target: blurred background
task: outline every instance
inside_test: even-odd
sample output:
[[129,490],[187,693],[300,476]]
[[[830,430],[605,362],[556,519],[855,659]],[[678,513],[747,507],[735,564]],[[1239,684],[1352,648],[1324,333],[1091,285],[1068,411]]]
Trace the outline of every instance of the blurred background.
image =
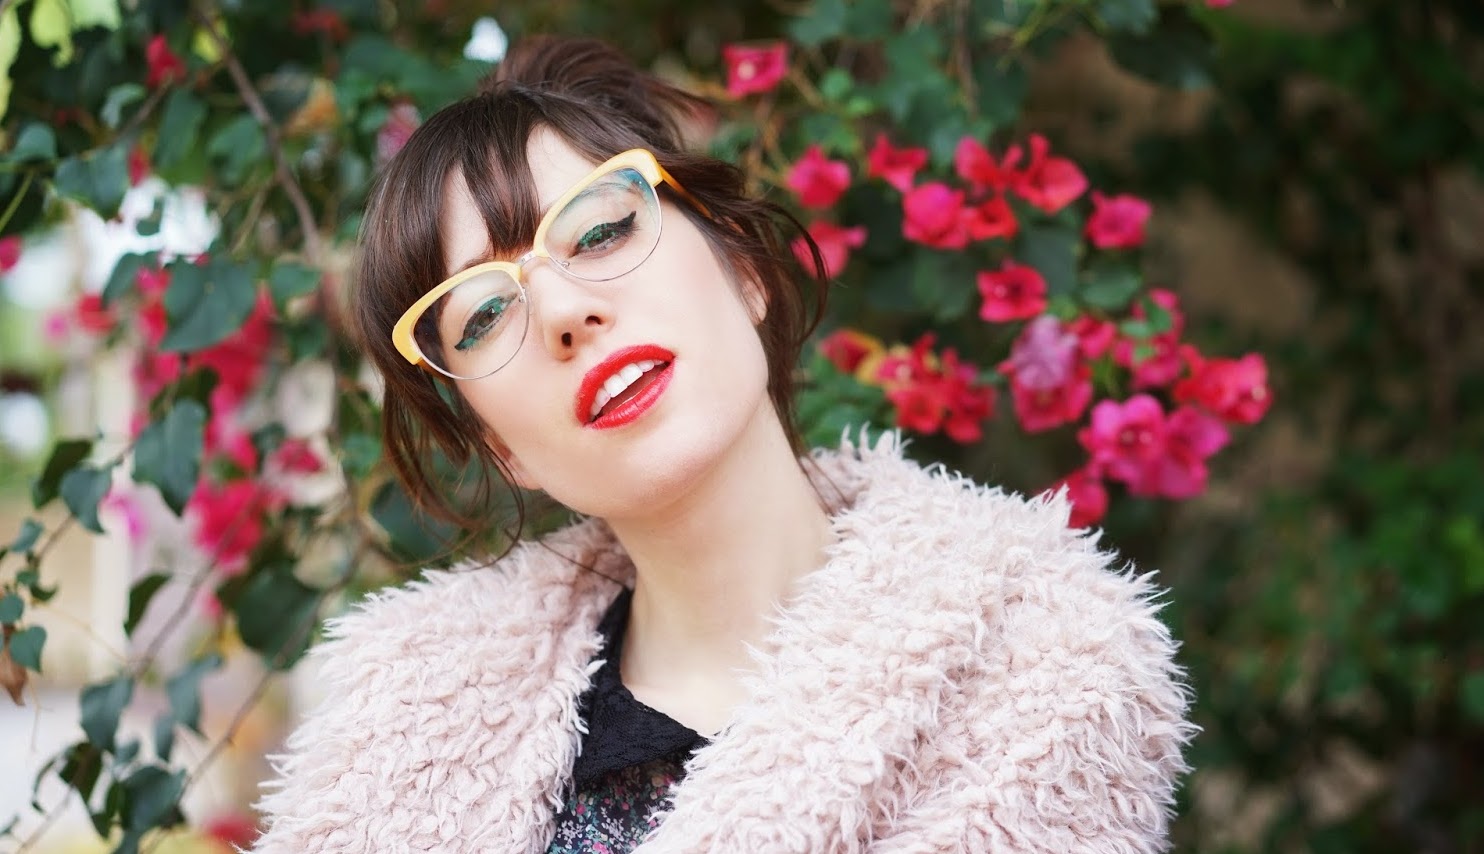
[[[828,444],[848,424],[906,428],[915,454],[1033,494],[1088,463],[1084,408],[1052,430],[1029,429],[1002,361],[1018,350],[1022,326],[986,323],[973,273],[1015,258],[1045,275],[1048,315],[1113,322],[1135,355],[1089,361],[1098,399],[1120,400],[1145,388],[1174,410],[1199,392],[1138,379],[1142,360],[1170,354],[1183,377],[1199,368],[1159,348],[1185,342],[1212,359],[1261,355],[1266,408],[1231,428],[1194,491],[1159,497],[1103,476],[1105,540],[1171,588],[1164,616],[1181,642],[1200,727],[1173,835],[1178,852],[1484,852],[1484,303],[1484,8],[1475,0],[1192,0],[814,0],[810,2],[300,2],[267,9],[71,0],[0,3],[0,64],[10,61],[0,197],[0,587],[7,655],[1,662],[0,787],[0,850],[95,851],[131,842],[194,851],[251,839],[263,760],[315,696],[313,674],[297,661],[318,620],[446,555],[459,533],[421,516],[378,463],[377,388],[336,318],[352,276],[358,214],[374,172],[428,113],[467,92],[520,37],[545,32],[598,35],[719,106],[696,120],[697,141],[746,168],[759,189],[815,223],[863,230],[833,247],[834,300],[820,339],[844,329],[896,356],[927,332],[941,352],[923,370],[947,375],[947,348],[973,366],[963,383],[997,400],[969,429],[911,418],[902,391],[828,349],[806,359],[801,413],[812,440]],[[912,236],[910,207],[870,161],[876,135],[926,152],[915,180],[961,186],[960,140],[976,139],[998,156],[1038,134],[1096,190],[1150,203],[1137,240],[1114,245],[1092,235],[1101,204],[1084,195],[1058,209],[1006,191],[1019,230],[965,248]],[[798,168],[812,145],[849,168],[849,180],[821,205]]]

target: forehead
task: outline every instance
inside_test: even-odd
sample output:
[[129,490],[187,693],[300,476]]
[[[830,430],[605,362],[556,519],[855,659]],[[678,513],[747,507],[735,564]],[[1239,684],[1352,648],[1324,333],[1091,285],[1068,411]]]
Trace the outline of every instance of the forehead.
[[[452,274],[472,259],[487,257],[491,251],[486,225],[472,197],[462,172],[453,172],[446,183],[440,222],[443,239],[443,255],[445,274]],[[578,152],[557,133],[545,127],[538,127],[530,135],[526,148],[532,184],[542,213],[558,198],[575,184],[590,174],[597,164]]]

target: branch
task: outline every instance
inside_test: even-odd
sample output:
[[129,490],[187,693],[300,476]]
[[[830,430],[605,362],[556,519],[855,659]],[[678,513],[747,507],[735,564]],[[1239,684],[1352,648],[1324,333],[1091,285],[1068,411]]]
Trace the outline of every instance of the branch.
[[198,12],[195,17],[203,32],[220,53],[237,90],[250,112],[263,130],[275,164],[276,179],[287,195],[294,209],[304,236],[304,248],[307,261],[318,266],[323,256],[321,239],[312,209],[288,162],[282,143],[282,133],[273,120],[242,65],[229,44],[217,29],[213,21],[205,13]]

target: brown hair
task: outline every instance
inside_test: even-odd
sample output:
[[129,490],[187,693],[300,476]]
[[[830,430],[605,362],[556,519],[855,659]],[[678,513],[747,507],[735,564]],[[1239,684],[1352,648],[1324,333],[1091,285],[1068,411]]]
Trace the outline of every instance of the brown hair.
[[[481,511],[491,505],[495,471],[507,485],[513,482],[486,442],[487,428],[452,385],[435,373],[410,366],[391,345],[390,329],[407,307],[446,276],[438,222],[448,176],[460,170],[487,225],[495,255],[518,255],[531,240],[541,215],[527,161],[527,138],[538,127],[549,128],[595,164],[630,148],[646,147],[710,215],[679,204],[732,274],[760,283],[767,296],[767,313],[758,330],[767,356],[770,398],[798,455],[805,450],[794,421],[793,372],[802,347],[823,314],[825,288],[807,294],[788,251],[787,232],[803,234],[810,249],[818,282],[825,278],[819,251],[797,220],[778,205],[749,195],[742,172],[730,164],[684,149],[684,128],[706,110],[705,102],[636,68],[613,48],[597,40],[538,37],[522,41],[474,96],[442,109],[416,130],[384,169],[373,188],[361,234],[361,256],[352,317],[363,348],[386,381],[382,430],[387,458],[417,506],[472,533],[490,524]],[[476,472],[472,494],[453,499],[448,479],[432,466],[436,451],[457,467]],[[519,492],[511,487],[517,507],[516,532],[525,522]]]

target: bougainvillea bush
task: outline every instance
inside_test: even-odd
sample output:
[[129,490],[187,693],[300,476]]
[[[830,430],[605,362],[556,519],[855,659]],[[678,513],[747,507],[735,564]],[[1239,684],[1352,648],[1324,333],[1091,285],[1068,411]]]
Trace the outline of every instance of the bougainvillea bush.
[[[151,618],[196,640],[172,658],[157,636],[113,675],[81,690],[81,737],[47,765],[42,778],[62,781],[121,852],[153,844],[159,830],[197,821],[180,803],[217,751],[187,769],[171,749],[180,733],[201,728],[200,682],[236,644],[258,653],[271,671],[291,668],[314,638],[319,620],[399,569],[447,559],[454,533],[421,516],[379,463],[378,387],[346,340],[335,309],[349,287],[353,240],[369,179],[427,114],[466,94],[540,12],[512,12],[501,25],[466,3],[179,4],[162,0],[22,0],[0,6],[0,128],[0,258],[13,265],[36,236],[71,218],[93,216],[145,238],[161,233],[177,188],[193,188],[205,236],[196,244],[144,241],[47,324],[51,340],[123,357],[139,402],[130,422],[59,440],[32,481],[33,506],[63,505],[66,520],[49,528],[31,519],[0,546],[0,680],[16,703],[26,703],[48,637],[32,618],[56,591],[49,563],[58,536],[76,526],[101,534],[111,518],[140,538],[162,513],[184,540],[132,582],[124,628],[131,634]],[[980,448],[1037,464],[1003,471],[1018,490],[1069,489],[1078,526],[1098,523],[1112,502],[1187,500],[1207,489],[1213,460],[1236,432],[1261,421],[1272,400],[1262,354],[1211,352],[1185,326],[1178,281],[1147,283],[1139,258],[1152,208],[1135,187],[1098,182],[1020,114],[1038,60],[1071,39],[1102,39],[1126,68],[1163,86],[1197,86],[1214,54],[1205,26],[1225,3],[1140,0],[988,0],[959,4],[817,1],[782,19],[762,6],[717,14],[713,36],[667,52],[659,68],[717,102],[705,144],[747,169],[758,189],[792,205],[820,248],[834,307],[806,361],[800,410],[811,442],[833,445],[848,428],[900,429],[914,438],[913,453],[983,475]],[[165,696],[150,739],[125,739],[117,729],[122,713],[144,695]],[[8,829],[27,847],[58,803],[39,803]],[[157,593],[182,587],[164,616]],[[814,259],[800,240],[801,278]],[[744,29],[743,20],[770,22],[767,33]],[[594,23],[619,26],[594,6]]]

